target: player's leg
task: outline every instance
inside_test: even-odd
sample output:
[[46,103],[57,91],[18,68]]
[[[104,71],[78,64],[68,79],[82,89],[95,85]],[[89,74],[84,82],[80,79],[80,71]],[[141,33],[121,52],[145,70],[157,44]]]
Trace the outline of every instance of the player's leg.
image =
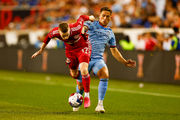
[[[85,62],[82,62],[82,63],[81,62],[79,66],[80,66],[80,71],[82,76],[82,83],[83,83],[84,89],[85,92],[89,92],[90,90],[89,90],[89,84],[90,84],[90,76],[88,71],[88,63]],[[86,80],[84,81],[84,80]],[[86,81],[86,82],[85,82]]]
[[80,69],[82,77],[82,82],[84,89],[84,107],[87,108],[90,106],[90,98],[89,94],[90,88],[90,76],[88,70],[88,63],[87,62],[84,62],[80,63],[79,67],[80,65]]
[[[80,75],[78,79],[77,80],[76,92],[81,94],[82,95],[84,91],[84,88],[82,82],[82,77],[80,72]],[[91,60],[89,63],[88,69],[89,73],[90,73],[92,69],[93,63]],[[79,106],[78,108],[73,108],[73,111],[78,111],[79,110]]]
[[[68,56],[67,61],[66,59],[66,64],[68,64],[70,69],[70,75],[75,79],[81,79],[81,74],[78,68],[78,65],[79,63],[76,58],[73,57],[75,56],[71,57],[73,56]],[[83,93],[83,87],[82,82],[77,81],[77,85],[76,89],[78,93]],[[78,108],[73,107],[73,111],[78,111],[79,110],[79,106]]]
[[[80,73],[80,74],[77,80],[76,92],[82,94],[83,94],[84,90],[84,88],[83,84],[82,79],[85,80],[89,81],[90,83],[90,77],[87,77],[83,79],[84,76],[88,76],[86,75],[90,73],[87,71],[86,72],[87,68],[87,63],[83,62],[84,63],[80,63],[79,67],[81,72]],[[87,90],[85,90],[84,103],[84,107],[87,108],[90,106],[89,91],[87,94]],[[73,108],[73,111],[78,111],[79,110],[79,106],[78,108]],[[89,86],[87,86],[88,88],[89,90]]]
[[78,59],[80,64],[79,65],[80,70],[82,77],[82,82],[84,89],[84,94],[85,92],[84,97],[84,108],[86,108],[90,107],[90,99],[89,95],[90,89],[90,76],[88,71],[88,67],[90,59],[91,51],[89,47],[85,47],[78,52]]
[[[82,82],[82,77],[81,72],[77,80],[76,92],[81,94],[82,95],[84,91],[84,88]],[[92,61],[90,61],[88,67],[88,72],[90,73],[92,69],[94,62]],[[79,71],[80,71],[80,70],[79,69]]]
[[105,111],[104,107],[103,106],[103,101],[107,90],[109,75],[108,69],[106,65],[103,60],[99,60],[97,61],[96,62],[96,63],[93,68],[94,73],[97,75],[100,80],[98,88],[98,104],[95,110],[95,111],[104,113]]
[[81,73],[78,79],[75,80],[77,81],[76,92],[81,94],[82,96],[84,92],[84,88],[82,82],[82,78]]
[[98,71],[97,76],[98,76],[100,80],[98,88],[98,104],[96,108],[96,111],[99,112],[104,113],[105,111],[104,107],[103,106],[103,101],[107,90],[108,84],[109,75],[107,67],[103,67],[102,69]]
[[67,51],[66,49],[66,58],[67,56],[66,62],[66,66],[67,64],[70,70],[70,74],[72,78],[77,79],[78,78],[80,74],[78,69],[79,61],[77,60],[76,53],[75,53],[71,51]]
[[[82,79],[80,78],[78,78],[77,81],[76,92],[81,94],[82,95],[84,91],[84,88],[82,83]],[[73,107],[73,110],[74,112],[79,111],[79,107]],[[81,74],[80,75],[81,77]]]

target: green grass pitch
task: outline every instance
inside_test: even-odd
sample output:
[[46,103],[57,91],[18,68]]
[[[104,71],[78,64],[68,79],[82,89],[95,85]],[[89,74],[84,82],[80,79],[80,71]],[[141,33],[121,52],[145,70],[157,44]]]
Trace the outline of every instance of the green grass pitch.
[[85,110],[82,105],[78,112],[72,112],[72,109],[68,103],[68,98],[71,93],[75,92],[76,81],[69,76],[49,74],[45,73],[34,73],[20,72],[0,70],[0,120],[180,120],[180,86],[176,85],[161,84],[149,83],[145,83],[143,88],[139,88],[138,82],[123,81],[110,79],[109,82],[107,93],[105,97],[104,104],[107,113],[102,114],[94,112],[98,99],[98,86],[99,80],[94,78],[91,79],[91,90],[90,94],[91,102],[91,107]]

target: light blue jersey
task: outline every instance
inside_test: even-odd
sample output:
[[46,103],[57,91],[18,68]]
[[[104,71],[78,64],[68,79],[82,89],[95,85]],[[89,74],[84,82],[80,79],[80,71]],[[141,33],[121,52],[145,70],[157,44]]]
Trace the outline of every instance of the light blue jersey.
[[110,27],[106,28],[100,25],[98,21],[95,21],[93,22],[88,21],[83,24],[89,28],[88,33],[89,37],[89,41],[91,42],[92,47],[91,60],[94,59],[103,59],[103,55],[106,45],[111,46],[109,47],[114,47],[116,46],[116,42],[114,33],[112,31]]

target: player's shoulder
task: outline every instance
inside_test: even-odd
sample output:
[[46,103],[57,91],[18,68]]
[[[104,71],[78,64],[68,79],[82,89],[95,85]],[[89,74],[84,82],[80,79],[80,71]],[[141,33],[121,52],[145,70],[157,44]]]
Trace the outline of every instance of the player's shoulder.
[[59,35],[59,32],[58,27],[54,27],[49,33],[49,36],[53,37],[54,36]]
[[112,32],[113,32],[111,28],[108,26],[107,29],[108,30]]
[[58,27],[55,27],[51,29],[51,32],[58,32]]
[[99,21],[93,21],[92,24],[96,26],[99,24]]
[[87,25],[95,25],[99,22],[97,21],[92,21],[94,22],[90,21],[85,21],[86,22],[83,24]]

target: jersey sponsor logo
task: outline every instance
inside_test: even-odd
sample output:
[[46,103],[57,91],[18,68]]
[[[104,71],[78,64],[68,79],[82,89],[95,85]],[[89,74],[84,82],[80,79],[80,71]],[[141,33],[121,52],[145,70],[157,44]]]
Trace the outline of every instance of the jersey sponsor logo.
[[77,30],[81,29],[81,25],[79,25],[70,29],[73,31],[79,31]]

